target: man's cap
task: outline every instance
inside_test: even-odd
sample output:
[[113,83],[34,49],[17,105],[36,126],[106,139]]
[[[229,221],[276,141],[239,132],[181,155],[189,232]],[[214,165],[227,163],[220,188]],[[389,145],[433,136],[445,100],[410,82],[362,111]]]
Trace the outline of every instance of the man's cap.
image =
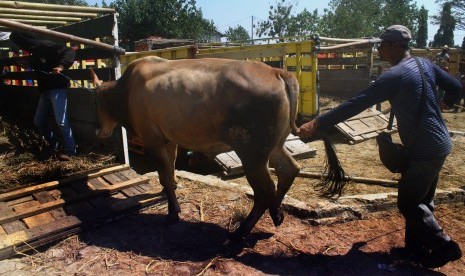
[[411,31],[406,27],[402,25],[392,25],[384,30],[381,34],[379,38],[382,41],[386,41],[399,42],[404,44],[408,44],[408,43],[412,38]]
[[448,45],[445,45],[441,48],[444,50],[448,50],[449,49]]

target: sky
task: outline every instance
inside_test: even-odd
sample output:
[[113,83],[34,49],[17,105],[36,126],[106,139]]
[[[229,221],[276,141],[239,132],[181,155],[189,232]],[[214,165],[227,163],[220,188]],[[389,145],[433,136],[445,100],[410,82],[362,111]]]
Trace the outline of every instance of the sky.
[[[255,23],[258,20],[267,20],[270,5],[276,2],[276,0],[196,0],[196,6],[202,10],[205,19],[212,20],[222,34],[227,31],[229,27],[233,28],[242,25],[251,34],[252,16]],[[292,10],[296,14],[300,12],[305,8],[311,12],[316,9],[321,15],[324,8],[328,8],[329,0],[294,0],[298,5]],[[439,5],[435,3],[435,0],[422,0],[417,2],[418,8],[423,4],[428,11],[429,16],[434,15],[439,13],[440,9]],[[428,27],[428,41],[433,40],[435,34],[440,26],[430,24]],[[455,45],[461,45],[465,32],[461,30],[456,30],[454,34]],[[96,4],[101,5],[101,0],[86,0],[90,4]],[[106,3],[111,3],[111,0],[106,0]],[[253,38],[256,38],[255,33]]]

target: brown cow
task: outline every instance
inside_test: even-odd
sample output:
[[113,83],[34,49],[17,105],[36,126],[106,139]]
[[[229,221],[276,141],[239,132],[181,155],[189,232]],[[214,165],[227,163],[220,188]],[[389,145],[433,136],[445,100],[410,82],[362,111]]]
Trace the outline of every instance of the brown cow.
[[[105,84],[97,89],[98,113],[101,127],[97,137],[102,138],[109,137],[118,123],[143,140],[146,152],[161,166],[158,171],[160,180],[168,199],[168,217],[170,221],[178,221],[180,209],[175,193],[176,187],[174,173],[177,145],[195,151],[207,153],[217,153],[234,150],[241,159],[246,177],[254,192],[254,205],[246,219],[231,237],[235,241],[248,235],[263,214],[268,209],[275,225],[280,225],[283,220],[283,214],[280,208],[281,203],[299,171],[299,165],[283,147],[286,138],[292,130],[297,129],[295,124],[299,88],[297,80],[292,74],[280,69],[273,68],[261,62],[254,62],[218,59],[177,60],[171,61],[155,57],[145,57],[132,62],[119,80]],[[268,169],[268,162],[275,168],[278,176],[278,183],[276,189]]]

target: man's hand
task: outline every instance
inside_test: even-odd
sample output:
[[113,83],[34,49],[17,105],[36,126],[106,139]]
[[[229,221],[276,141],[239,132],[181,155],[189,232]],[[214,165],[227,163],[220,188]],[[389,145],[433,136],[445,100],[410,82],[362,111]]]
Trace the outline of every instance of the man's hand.
[[61,66],[54,67],[52,70],[52,73],[55,74],[60,74],[63,70],[63,66],[59,65]]
[[304,124],[298,128],[296,134],[301,138],[307,138],[313,136],[316,130],[317,130],[318,124],[316,119],[314,119]]

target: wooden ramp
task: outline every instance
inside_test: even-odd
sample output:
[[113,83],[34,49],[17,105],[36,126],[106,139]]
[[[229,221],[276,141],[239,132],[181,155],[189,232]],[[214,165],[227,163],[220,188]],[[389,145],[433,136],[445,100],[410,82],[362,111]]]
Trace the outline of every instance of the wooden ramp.
[[[243,171],[242,165],[241,161],[237,155],[234,151],[218,154],[214,159],[223,169],[223,174],[226,176],[230,176],[242,173]],[[301,159],[308,158],[312,157],[316,155],[316,149],[310,148],[304,143],[296,136],[290,134],[287,138],[285,143],[285,147],[289,152],[295,159]]]
[[54,181],[5,193],[0,195],[0,260],[11,257],[17,254],[64,238],[68,236],[79,232],[83,229],[98,225],[120,217],[126,213],[135,211],[154,203],[162,201],[160,193],[162,188],[150,182],[147,177],[139,175],[125,164],[69,177],[59,181]]
[[[388,118],[383,114],[381,112],[374,109],[367,109],[361,113],[347,120],[336,125],[336,128],[349,139],[352,144],[358,143],[375,137],[382,131],[387,127],[388,122]],[[396,122],[394,119],[393,131],[396,131]]]

